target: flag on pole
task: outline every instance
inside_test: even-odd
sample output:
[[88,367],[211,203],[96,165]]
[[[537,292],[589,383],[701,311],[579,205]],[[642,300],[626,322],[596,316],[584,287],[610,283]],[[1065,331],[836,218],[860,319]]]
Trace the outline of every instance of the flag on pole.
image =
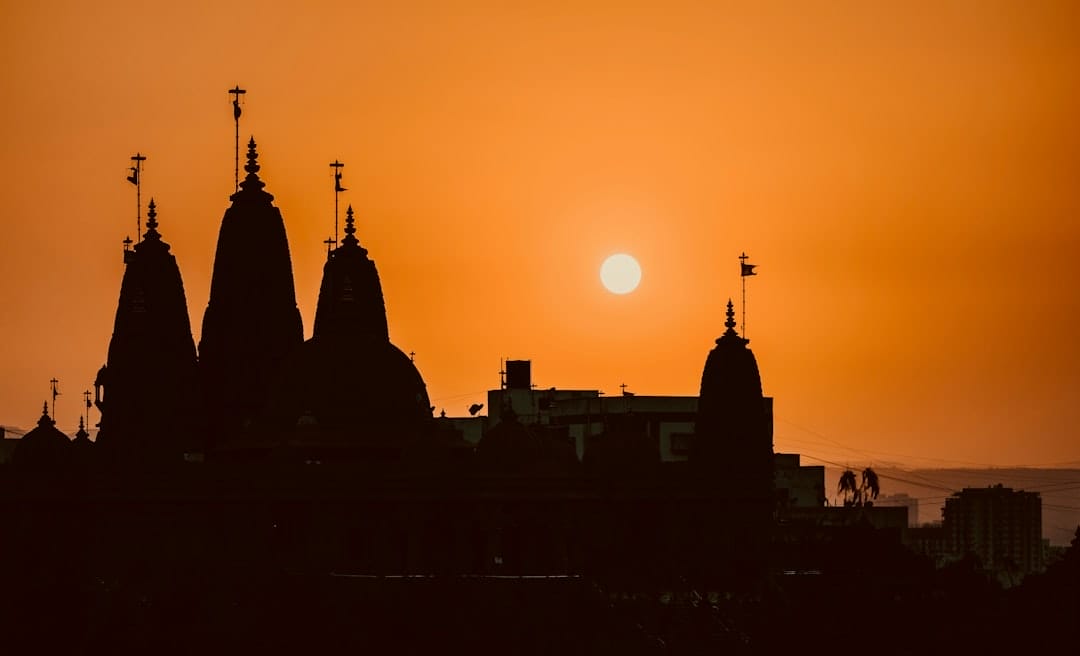
[[343,192],[348,190],[341,185],[342,173],[339,171],[335,173],[335,192]]
[[139,169],[136,167],[130,167],[131,173],[126,179],[131,183],[137,185],[139,184]]
[[743,277],[757,275],[754,270],[757,265],[749,264],[745,262],[741,262],[741,276]]
[[241,115],[241,107],[239,101],[239,94],[233,99],[233,106],[234,120],[238,120]]

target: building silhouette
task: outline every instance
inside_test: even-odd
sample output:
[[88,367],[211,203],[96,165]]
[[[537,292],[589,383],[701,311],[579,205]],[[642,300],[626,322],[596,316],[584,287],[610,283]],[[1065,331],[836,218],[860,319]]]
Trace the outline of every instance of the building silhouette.
[[947,548],[956,559],[974,555],[982,568],[1003,578],[1013,577],[1022,579],[1025,575],[1041,571],[1044,566],[1043,557],[1041,497],[1038,493],[1010,489],[999,484],[988,488],[965,488],[946,499],[943,511],[942,530]]
[[48,403],[43,403],[42,414],[35,428],[26,433],[18,442],[11,456],[11,464],[15,467],[26,470],[50,470],[66,466],[70,459],[70,440],[65,434],[55,427],[55,421],[48,415]]
[[[753,589],[768,567],[774,501],[771,410],[753,354],[735,330],[730,301],[726,329],[704,363],[700,397],[602,396],[598,390],[535,389],[528,360],[508,361],[506,384],[488,395],[488,417],[435,418],[421,372],[389,338],[386,304],[376,264],[362,245],[356,212],[347,208],[343,241],[326,255],[312,337],[304,342],[284,222],[262,182],[254,138],[248,143],[246,175],[222,219],[201,342],[194,346],[179,266],[159,231],[157,203],[150,201],[145,236],[126,255],[114,330],[95,388],[101,419],[97,443],[90,441],[84,424],[71,441],[46,413],[15,449],[11,467],[0,468],[0,498],[18,538],[0,546],[27,562],[13,589],[39,592],[41,607],[66,594],[69,580],[97,610],[125,619],[150,616],[169,629],[201,607],[207,614],[193,622],[216,639],[251,621],[245,609],[279,619],[266,598],[284,607],[307,594],[339,609],[356,609],[368,635],[400,643],[394,620],[434,626],[446,608],[430,600],[466,600],[506,626],[488,629],[505,646],[519,639],[514,622],[563,612],[571,633],[605,627],[610,608],[595,586],[625,594],[676,589],[692,593]],[[85,633],[143,644],[120,624]],[[78,545],[61,576],[52,574],[64,545]],[[305,615],[308,626],[333,614],[300,607],[283,615]],[[531,636],[551,635],[551,626],[529,625]],[[417,643],[430,650],[440,641],[420,636]],[[35,470],[64,474],[34,477]],[[268,635],[281,625],[266,622]]]
[[303,342],[302,320],[296,302],[290,254],[283,218],[258,175],[260,168],[255,140],[248,142],[246,174],[223,217],[219,234],[208,306],[204,315],[198,360],[211,446],[242,439],[245,432],[265,408],[268,390],[281,365]]
[[135,462],[180,462],[184,453],[200,450],[203,430],[196,352],[191,330],[182,278],[174,256],[159,232],[155,200],[150,199],[145,232],[140,242],[124,253],[125,268],[106,365],[99,372],[95,382],[96,406],[102,414],[96,441],[107,459],[125,459]]

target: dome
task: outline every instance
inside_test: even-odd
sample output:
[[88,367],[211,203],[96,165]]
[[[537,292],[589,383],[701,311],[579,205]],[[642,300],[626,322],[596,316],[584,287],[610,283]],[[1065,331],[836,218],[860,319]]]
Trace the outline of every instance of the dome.
[[339,339],[315,337],[308,341],[287,361],[278,384],[274,385],[267,411],[268,426],[276,433],[292,434],[298,426],[321,441],[344,442],[356,444],[382,442],[404,434],[415,435],[432,421],[429,399],[423,379],[412,361],[399,349],[387,341],[364,338],[344,346]]
[[395,450],[418,437],[429,437],[434,428],[426,385],[411,359],[389,341],[386,312],[377,269],[357,240],[352,206],[347,209],[345,236],[340,247],[329,253],[323,274],[312,337],[287,359],[271,392],[263,423],[279,442],[376,447],[382,445]]
[[25,434],[19,442],[12,455],[12,465],[21,468],[51,468],[66,465],[69,459],[71,443],[67,435],[55,428],[55,422],[48,414],[47,402],[43,407],[43,413],[37,423],[37,427]]

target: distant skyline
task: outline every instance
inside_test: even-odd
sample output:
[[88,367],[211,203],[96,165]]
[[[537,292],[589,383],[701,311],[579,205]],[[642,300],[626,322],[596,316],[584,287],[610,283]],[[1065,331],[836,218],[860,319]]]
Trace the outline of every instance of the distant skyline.
[[[571,3],[522,8],[475,2],[406,2],[375,9],[344,3],[178,6],[123,2],[11,6],[0,29],[0,77],[7,101],[0,106],[0,300],[0,424],[32,428],[53,377],[59,378],[58,427],[73,433],[96,371],[105,361],[123,270],[121,240],[134,235],[135,190],[125,179],[130,155],[143,152],[143,203],[156,199],[161,232],[181,267],[196,343],[206,306],[218,229],[234,185],[231,86],[245,87],[240,139],[257,138],[264,181],[285,219],[305,336],[310,336],[327,236],[334,232],[332,160],[344,161],[341,205],[356,209],[358,237],[380,269],[393,342],[414,355],[436,409],[458,416],[498,383],[499,358],[531,359],[538,386],[696,396],[706,355],[723,329],[725,301],[740,302],[739,253],[759,267],[749,283],[747,327],[767,395],[775,398],[775,448],[842,462],[924,466],[1080,465],[1080,344],[1076,339],[1080,276],[1080,6],[1070,2],[964,3],[701,6],[697,3]],[[635,256],[644,272],[635,292],[615,296],[601,286],[598,267],[615,252]]]

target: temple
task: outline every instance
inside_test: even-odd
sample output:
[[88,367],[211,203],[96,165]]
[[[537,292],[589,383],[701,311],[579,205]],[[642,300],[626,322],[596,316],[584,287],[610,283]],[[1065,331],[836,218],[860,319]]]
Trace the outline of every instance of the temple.
[[323,460],[328,457],[349,460],[358,458],[400,460],[405,451],[433,447],[434,424],[425,383],[410,358],[390,342],[385,305],[377,268],[357,239],[354,212],[348,207],[342,244],[328,254],[319,295],[313,337],[286,359],[273,387],[260,427],[279,446],[287,447],[294,458]]
[[105,457],[139,461],[181,461],[184,453],[201,449],[202,422],[195,347],[191,332],[183,283],[175,258],[159,233],[155,200],[150,199],[145,232],[141,242],[125,253],[125,269],[106,366],[100,371],[96,382],[97,406],[101,413],[100,430],[96,439]]
[[302,322],[296,302],[290,255],[283,218],[258,175],[260,167],[253,137],[248,144],[246,174],[223,217],[216,250],[209,301],[204,317],[199,352],[199,368],[206,408],[211,443],[218,444],[240,439],[265,408],[268,390],[283,361],[299,347],[303,340]]

